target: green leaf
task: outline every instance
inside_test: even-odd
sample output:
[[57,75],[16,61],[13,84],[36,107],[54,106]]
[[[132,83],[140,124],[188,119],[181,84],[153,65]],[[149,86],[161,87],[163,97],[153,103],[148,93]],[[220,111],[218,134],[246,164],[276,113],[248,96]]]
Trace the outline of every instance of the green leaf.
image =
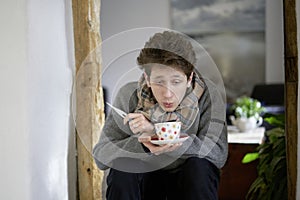
[[260,193],[263,193],[263,190],[265,186],[265,183],[263,179],[264,178],[258,177],[251,185],[249,189],[247,194],[246,199],[249,200],[255,199],[256,200]]
[[270,130],[266,131],[266,134],[269,136],[273,135],[277,137],[284,137],[285,135],[285,130],[283,128],[277,127],[275,128],[274,128]]
[[243,157],[242,162],[242,163],[246,164],[244,163],[248,163],[251,162],[255,160],[259,157],[259,153],[255,152],[253,153],[248,153]]
[[271,125],[273,125],[284,129],[285,127],[285,115],[283,114],[276,114],[266,113],[264,116],[264,121],[265,121]]

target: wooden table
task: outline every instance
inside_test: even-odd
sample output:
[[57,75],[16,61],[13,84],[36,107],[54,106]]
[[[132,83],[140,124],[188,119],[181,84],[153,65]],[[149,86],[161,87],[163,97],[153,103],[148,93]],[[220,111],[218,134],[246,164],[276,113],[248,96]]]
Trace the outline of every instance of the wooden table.
[[228,126],[228,136],[229,148],[228,157],[227,161],[225,165],[221,170],[221,177],[219,191],[219,200],[244,200],[249,189],[249,188],[257,176],[257,172],[256,168],[259,160],[246,164],[241,163],[242,160],[245,154],[250,152],[254,152],[256,148],[259,144],[263,142],[265,129],[264,127],[260,127],[252,131],[246,133],[242,133],[237,130],[234,126]]

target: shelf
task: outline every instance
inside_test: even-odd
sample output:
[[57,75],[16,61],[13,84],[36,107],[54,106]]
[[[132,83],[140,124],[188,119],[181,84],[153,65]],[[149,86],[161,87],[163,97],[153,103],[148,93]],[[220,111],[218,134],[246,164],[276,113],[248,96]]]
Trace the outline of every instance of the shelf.
[[264,140],[265,127],[259,127],[255,129],[248,132],[241,132],[234,126],[228,126],[228,143],[248,144],[261,144]]

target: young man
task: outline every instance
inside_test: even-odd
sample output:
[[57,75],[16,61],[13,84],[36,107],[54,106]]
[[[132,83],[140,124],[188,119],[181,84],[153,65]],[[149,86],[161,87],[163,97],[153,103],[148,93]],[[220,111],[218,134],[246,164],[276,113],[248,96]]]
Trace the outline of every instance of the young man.
[[[138,56],[137,61],[144,73],[138,82],[128,84],[122,87],[115,100],[114,105],[129,114],[123,119],[113,111],[108,115],[100,138],[93,151],[95,160],[99,168],[103,170],[109,168],[111,169],[107,178],[107,192],[106,196],[108,200],[138,200],[143,199],[148,200],[172,200],[176,199],[187,200],[195,199],[200,200],[218,199],[219,168],[223,166],[227,157],[227,132],[225,120],[225,104],[219,93],[212,83],[204,80],[194,67],[195,55],[192,45],[186,38],[179,34],[171,31],[154,34],[145,45]],[[181,132],[190,135],[186,141],[173,144],[157,145],[153,144],[149,135],[154,134],[154,123],[176,120],[182,122]]]

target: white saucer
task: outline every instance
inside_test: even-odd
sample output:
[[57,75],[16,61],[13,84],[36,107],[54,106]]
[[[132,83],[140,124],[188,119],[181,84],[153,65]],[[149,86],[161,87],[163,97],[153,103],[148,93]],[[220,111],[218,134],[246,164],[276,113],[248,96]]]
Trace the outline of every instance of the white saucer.
[[158,145],[173,144],[177,143],[181,143],[190,137],[186,134],[182,134],[184,135],[181,135],[179,139],[171,140],[158,140],[158,138],[156,137],[149,141],[152,143]]

